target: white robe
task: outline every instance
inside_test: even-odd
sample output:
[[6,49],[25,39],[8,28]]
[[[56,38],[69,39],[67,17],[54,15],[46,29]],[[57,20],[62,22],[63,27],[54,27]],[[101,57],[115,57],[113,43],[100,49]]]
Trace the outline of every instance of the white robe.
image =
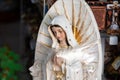
[[[96,73],[98,68],[97,64],[98,66],[98,59],[99,61],[98,56],[99,56],[98,53],[98,48],[97,44],[91,44],[91,45],[81,48],[77,48],[73,49],[69,48],[70,49],[64,49],[60,50],[57,54],[56,52],[56,56],[61,57],[65,60],[65,64],[66,74],[65,79],[62,80],[100,80],[98,79],[97,79],[97,75]],[[47,80],[55,80],[55,74],[54,74],[51,60],[49,60],[49,63],[48,61],[46,70],[47,74]]]

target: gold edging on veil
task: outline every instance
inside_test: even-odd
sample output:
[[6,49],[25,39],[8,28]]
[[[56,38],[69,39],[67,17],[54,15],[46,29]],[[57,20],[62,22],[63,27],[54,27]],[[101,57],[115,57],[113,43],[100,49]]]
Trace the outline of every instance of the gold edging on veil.
[[[80,8],[79,15],[78,13],[79,18],[77,22],[77,24],[75,20],[76,20],[75,15],[75,9],[74,0],[72,0],[72,28],[74,36],[77,42],[80,44],[81,42],[80,31],[79,33],[80,29],[79,32],[77,27],[79,25],[76,25],[80,23],[80,19],[81,7]],[[80,4],[80,6],[81,6],[81,5]],[[78,39],[78,37],[79,37],[79,38]]]
[[44,46],[51,48],[51,45],[49,45],[43,42],[37,42]]
[[65,4],[63,0],[62,0],[64,11],[66,17],[70,22],[70,19],[66,10]]
[[51,39],[50,35],[47,34],[42,32],[38,32],[41,34],[46,37],[50,38]]

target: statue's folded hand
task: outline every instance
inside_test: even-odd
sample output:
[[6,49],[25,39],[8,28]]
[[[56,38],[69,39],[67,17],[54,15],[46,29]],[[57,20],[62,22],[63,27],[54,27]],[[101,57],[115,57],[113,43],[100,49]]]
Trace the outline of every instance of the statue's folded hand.
[[61,65],[64,63],[64,59],[61,57],[54,56],[54,58],[53,63],[58,66],[61,67]]

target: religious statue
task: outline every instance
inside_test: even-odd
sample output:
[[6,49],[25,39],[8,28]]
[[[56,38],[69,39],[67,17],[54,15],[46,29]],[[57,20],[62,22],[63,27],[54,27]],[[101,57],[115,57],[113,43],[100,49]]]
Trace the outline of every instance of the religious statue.
[[[101,41],[98,29],[98,27],[94,18],[93,14],[91,10],[84,0],[58,0],[51,8],[46,15],[40,27],[39,34],[38,32],[38,37],[36,45],[35,61],[32,67],[30,67],[31,75],[33,76],[33,80],[102,80],[102,58]],[[72,3],[72,8],[69,8],[67,2]],[[63,4],[64,6],[62,7],[58,7],[58,4]],[[73,12],[67,14],[67,10]],[[83,10],[84,8],[84,12]],[[76,12],[76,16],[75,14]]]

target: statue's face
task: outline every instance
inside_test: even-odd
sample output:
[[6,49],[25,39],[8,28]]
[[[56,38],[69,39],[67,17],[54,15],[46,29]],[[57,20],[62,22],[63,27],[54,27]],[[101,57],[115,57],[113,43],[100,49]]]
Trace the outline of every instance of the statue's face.
[[53,34],[54,34],[56,39],[61,42],[61,41],[65,41],[66,39],[65,31],[60,27],[52,27]]

